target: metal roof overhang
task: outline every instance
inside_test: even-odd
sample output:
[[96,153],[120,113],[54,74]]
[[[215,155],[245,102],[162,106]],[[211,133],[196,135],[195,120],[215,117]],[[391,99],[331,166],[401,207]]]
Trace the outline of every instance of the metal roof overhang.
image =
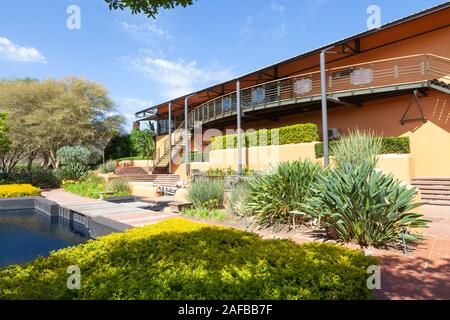
[[[303,72],[317,69],[319,66],[319,55],[322,50],[330,47],[346,55],[327,55],[327,64],[331,64],[352,55],[365,52],[419,35],[434,31],[442,28],[449,27],[448,18],[450,15],[450,2],[446,2],[442,4],[391,22],[384,25],[377,29],[366,31],[285,60],[219,84],[195,92],[137,112],[136,117],[145,117],[147,112],[155,112],[159,115],[168,114],[168,103],[172,101],[173,113],[181,112],[184,108],[184,100],[187,96],[194,95],[189,101],[190,109],[210,100],[236,90],[236,81],[240,79],[242,89],[257,84]],[[434,15],[431,20],[429,15]]]

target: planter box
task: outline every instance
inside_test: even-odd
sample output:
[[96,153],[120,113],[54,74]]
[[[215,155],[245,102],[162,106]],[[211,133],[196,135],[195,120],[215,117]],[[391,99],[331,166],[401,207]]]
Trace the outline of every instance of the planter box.
[[182,210],[192,208],[192,206],[193,204],[189,202],[173,202],[169,203],[170,208],[173,213],[181,213]]

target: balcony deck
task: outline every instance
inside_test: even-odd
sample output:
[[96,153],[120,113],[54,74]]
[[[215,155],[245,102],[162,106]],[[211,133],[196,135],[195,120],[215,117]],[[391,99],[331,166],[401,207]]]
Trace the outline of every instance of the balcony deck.
[[[431,54],[418,54],[368,62],[333,68],[326,70],[327,86],[327,92],[331,107],[342,105],[360,106],[362,102],[394,95],[410,93],[414,90],[432,88],[448,93],[448,88],[435,86],[436,81],[446,84],[450,84],[450,59]],[[308,111],[301,106],[318,105],[321,99],[320,71],[316,71],[267,82],[246,88],[241,90],[242,112],[244,117],[251,117],[256,114],[263,113],[272,115]],[[204,103],[191,111],[188,116],[188,127],[192,128],[200,125],[210,127],[220,123],[231,123],[236,118],[237,98],[237,92],[235,91]],[[172,146],[178,145],[182,141],[185,133],[185,121],[172,134]],[[161,158],[168,155],[169,149],[168,141],[157,152],[157,156]]]

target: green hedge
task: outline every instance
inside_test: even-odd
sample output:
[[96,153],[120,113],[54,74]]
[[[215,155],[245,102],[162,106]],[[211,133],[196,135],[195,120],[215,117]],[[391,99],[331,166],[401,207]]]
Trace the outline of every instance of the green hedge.
[[[407,137],[382,137],[382,154],[406,154],[410,153],[410,139]],[[315,153],[317,158],[323,157],[323,143],[319,143],[315,145]],[[339,142],[337,141],[330,141],[329,144],[330,150],[332,150],[334,146]]]
[[[292,144],[307,143],[319,140],[318,130],[316,124],[300,124],[268,130],[264,129],[243,134],[243,147],[263,146],[275,144],[280,145]],[[232,149],[237,148],[237,135],[235,134],[211,138],[212,150]]]
[[[334,244],[312,243],[299,245],[287,240],[263,240],[257,235],[226,228],[191,222],[184,219],[176,218],[145,227],[132,229],[124,233],[117,233],[73,247],[53,252],[48,258],[39,258],[26,265],[14,265],[0,270],[0,300],[7,299],[133,299],[180,300],[227,299],[232,300],[293,299],[373,299],[373,292],[366,287],[367,268],[378,263],[376,259],[365,256],[363,252],[349,249]],[[81,290],[71,290],[67,288],[68,273],[67,268],[74,265],[81,269]]]
[[[209,153],[193,152],[191,152],[190,155],[190,162],[208,162],[209,160]],[[181,163],[185,163],[185,157],[184,155],[180,157],[180,159]]]

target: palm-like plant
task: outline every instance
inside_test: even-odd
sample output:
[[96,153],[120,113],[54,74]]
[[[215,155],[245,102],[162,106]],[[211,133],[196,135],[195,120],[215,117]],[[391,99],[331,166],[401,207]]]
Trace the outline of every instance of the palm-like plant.
[[303,203],[310,195],[311,187],[318,178],[323,170],[322,166],[309,160],[298,161],[282,163],[267,174],[252,178],[248,183],[248,192],[246,210],[254,215],[256,224],[262,227],[273,227],[276,229],[285,225],[289,225],[293,228],[298,224],[303,222],[303,217],[295,212],[302,209]]
[[423,204],[416,203],[417,189],[404,185],[390,174],[383,173],[375,169],[378,161],[377,156],[381,149],[381,140],[370,134],[364,134],[356,131],[340,141],[333,149],[335,165],[334,169],[321,176],[317,183],[312,187],[311,196],[305,204],[303,208],[325,228],[338,238],[347,242],[355,242],[362,246],[372,245],[379,247],[401,240],[409,242],[416,242],[421,239],[420,235],[414,233],[412,229],[427,227],[422,215],[414,211]]

